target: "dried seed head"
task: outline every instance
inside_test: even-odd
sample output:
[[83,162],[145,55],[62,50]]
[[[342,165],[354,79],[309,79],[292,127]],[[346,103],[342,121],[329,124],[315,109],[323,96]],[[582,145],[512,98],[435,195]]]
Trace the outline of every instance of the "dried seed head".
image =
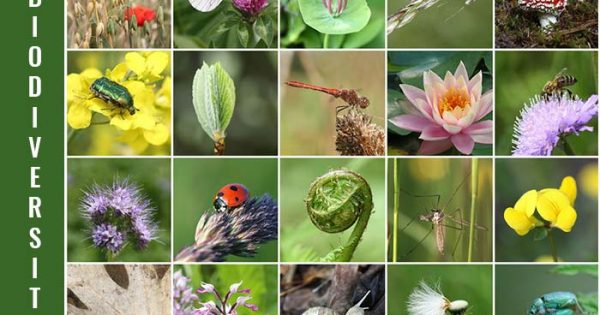
[[354,108],[351,108],[345,115],[336,117],[336,150],[342,155],[358,156],[359,155],[383,155],[384,151],[385,135],[383,129],[379,126],[371,122],[371,117]]
[[86,11],[88,16],[92,16],[91,15],[94,9],[94,2],[90,0],[90,2],[89,0],[87,4]]
[[104,23],[100,22],[96,25],[96,36],[100,37],[103,33],[104,31],[105,26],[104,28]]

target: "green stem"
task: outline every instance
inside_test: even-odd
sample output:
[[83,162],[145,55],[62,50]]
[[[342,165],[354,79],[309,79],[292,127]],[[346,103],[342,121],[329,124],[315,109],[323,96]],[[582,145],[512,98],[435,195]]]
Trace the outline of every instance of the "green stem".
[[479,162],[477,158],[473,158],[471,165],[471,197],[470,218],[469,233],[468,248],[468,252],[467,261],[470,262],[472,261],[472,257],[474,241],[475,210],[477,201],[478,189],[478,162]]
[[398,249],[397,245],[398,237],[398,215],[399,209],[398,205],[399,199],[398,173],[397,163],[397,159],[393,159],[394,163],[393,172],[394,179],[393,185],[394,183],[394,197],[393,220],[393,235],[392,254],[393,252],[392,262],[397,262],[397,253]]
[[328,48],[329,44],[329,37],[330,35],[328,34],[326,34],[324,35],[323,48]]
[[350,237],[346,243],[342,248],[338,261],[343,262],[348,262],[351,260],[354,253],[365,231],[370,217],[372,213],[373,207],[372,200],[368,199],[363,206],[360,216],[354,228]]
[[562,137],[561,140],[563,151],[564,151],[566,155],[572,156],[576,155],[573,149],[565,137]]
[[558,258],[557,249],[554,239],[550,230],[548,230],[548,232],[547,237],[550,243],[551,250],[551,254],[554,262],[558,262]]

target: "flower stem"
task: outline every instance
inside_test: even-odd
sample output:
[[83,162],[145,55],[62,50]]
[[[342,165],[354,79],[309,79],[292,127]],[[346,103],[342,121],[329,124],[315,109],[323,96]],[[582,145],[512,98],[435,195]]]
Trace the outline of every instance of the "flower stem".
[[566,155],[572,156],[576,155],[573,149],[565,137],[562,137],[561,140],[563,150]]
[[394,159],[394,165],[393,169],[394,183],[393,181],[394,189],[394,197],[393,220],[393,235],[392,254],[393,252],[392,262],[397,262],[397,251],[398,229],[398,213],[399,209],[398,205],[399,199],[398,173],[397,164],[397,159]]
[[553,237],[551,231],[548,231],[547,237],[550,243],[551,250],[551,254],[554,262],[558,262],[558,257],[556,245]]
[[472,255],[474,240],[475,210],[478,192],[478,158],[473,158],[471,165],[471,197],[470,220],[469,231],[468,252],[467,261],[470,262],[472,261]]
[[324,35],[323,48],[328,48],[329,42],[329,34],[326,34]]

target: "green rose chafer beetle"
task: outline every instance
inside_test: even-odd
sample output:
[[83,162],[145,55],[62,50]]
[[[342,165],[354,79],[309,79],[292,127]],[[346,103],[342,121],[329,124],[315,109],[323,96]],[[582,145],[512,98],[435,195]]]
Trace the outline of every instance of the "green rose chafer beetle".
[[539,298],[535,299],[529,309],[528,315],[565,315],[584,314],[580,307],[575,294],[569,292],[559,291],[545,294]]
[[133,98],[127,88],[105,77],[102,77],[95,80],[90,87],[92,94],[96,97],[106,102],[115,106],[119,109],[128,111],[130,115],[134,115],[137,110],[134,106]]

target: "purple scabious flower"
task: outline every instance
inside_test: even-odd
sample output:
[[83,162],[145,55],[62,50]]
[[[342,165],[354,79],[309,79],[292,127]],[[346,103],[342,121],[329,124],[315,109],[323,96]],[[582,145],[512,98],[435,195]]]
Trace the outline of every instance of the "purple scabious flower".
[[195,311],[193,303],[198,300],[198,296],[193,292],[193,289],[190,284],[191,280],[186,277],[182,274],[181,270],[175,272],[173,280],[174,281],[173,290],[173,315],[194,315],[198,313]]
[[119,252],[122,247],[124,242],[124,238],[122,233],[118,231],[116,226],[109,224],[104,224],[104,223],[94,227],[92,231],[92,238],[93,242],[96,247],[105,248],[114,253]]
[[251,17],[255,17],[259,15],[269,4],[268,0],[233,0],[232,2],[234,7],[239,11],[245,15]]
[[104,185],[94,184],[88,191],[84,192],[84,196],[81,201],[81,215],[92,224],[92,241],[96,247],[117,254],[124,246],[126,242],[133,244],[135,249],[142,250],[146,248],[151,241],[157,238],[157,226],[153,219],[154,210],[149,199],[143,195],[140,186],[126,179],[122,180],[117,179],[110,185]]
[[549,156],[562,138],[571,134],[579,135],[580,132],[587,131],[593,131],[593,128],[587,125],[593,117],[598,116],[597,95],[592,95],[585,101],[578,98],[573,99],[565,95],[562,96],[552,96],[547,99],[537,96],[531,99],[529,103],[521,111],[520,116],[517,120],[514,127],[514,137],[513,142],[514,146],[512,154],[518,156]]

